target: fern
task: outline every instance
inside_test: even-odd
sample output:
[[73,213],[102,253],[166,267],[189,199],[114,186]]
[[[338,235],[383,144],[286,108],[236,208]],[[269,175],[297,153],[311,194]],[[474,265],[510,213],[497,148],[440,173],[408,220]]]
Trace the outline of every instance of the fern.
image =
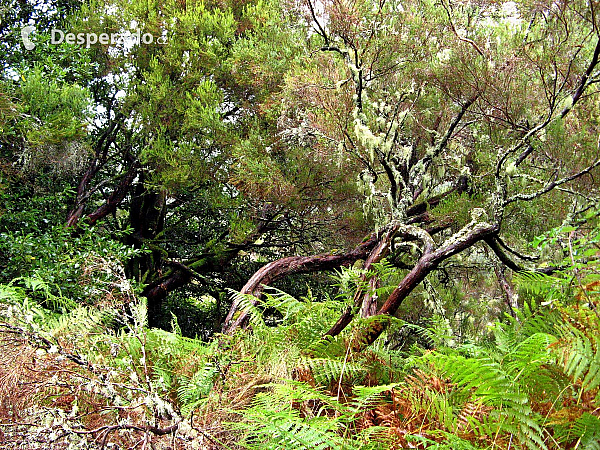
[[262,302],[265,306],[274,308],[283,315],[282,322],[287,323],[292,319],[298,317],[300,313],[306,309],[306,303],[295,298],[289,294],[273,287],[269,287],[265,293],[266,299]]
[[234,427],[248,432],[244,438],[244,447],[251,449],[273,449],[282,448],[300,450],[327,449],[337,449],[346,448],[341,442],[340,437],[333,431],[335,422],[326,418],[314,419],[309,424],[304,422],[296,411],[282,412],[273,412],[266,413],[260,405],[254,409],[246,411],[244,415],[251,423],[238,424]]
[[600,450],[600,420],[599,418],[588,413],[585,413],[572,425],[571,430],[575,436],[577,436],[581,445],[581,448],[588,450]]
[[[13,283],[21,281],[25,286],[26,289],[30,290],[33,294],[37,293],[41,293],[43,298],[42,305],[49,308],[47,309],[67,311],[76,307],[76,303],[74,301],[63,296],[61,292],[60,286],[51,284],[47,282],[36,273],[30,277],[23,277],[17,278],[12,281]],[[53,294],[53,286],[59,293],[58,295]]]
[[245,311],[248,315],[250,319],[250,323],[256,326],[263,326],[265,325],[261,310],[255,306],[254,303],[257,298],[250,294],[243,294],[237,291],[230,289],[227,290],[230,292],[230,297],[233,303],[239,305],[238,308],[239,311]]
[[384,398],[396,385],[370,387],[355,387],[354,396],[348,403],[342,403],[318,389],[304,383],[285,381],[280,384],[267,385],[271,391],[257,395],[250,409],[239,411],[244,420],[230,425],[233,429],[246,431],[242,444],[247,449],[320,449],[343,450],[382,450],[390,447],[386,444],[389,440],[388,430],[378,427],[372,427],[357,433],[349,434],[353,424],[363,411],[372,407]]
[[582,388],[587,391],[597,388],[600,384],[600,336],[597,335],[589,336],[572,326],[566,325],[563,328],[563,333],[561,345],[558,351],[564,364],[565,373],[575,381],[581,383]]
[[213,363],[207,362],[202,369],[197,372],[188,380],[184,380],[178,390],[178,398],[182,406],[182,413],[187,416],[204,401],[212,389],[215,381],[220,372],[217,366]]
[[542,297],[547,301],[551,301],[562,297],[562,289],[565,285],[565,280],[539,272],[525,271],[519,271],[515,276],[515,280],[518,286],[524,291],[531,296]]
[[369,406],[373,406],[376,402],[380,401],[383,395],[386,394],[399,386],[398,382],[393,384],[373,386],[357,386],[353,391],[355,397],[351,403],[356,410]]
[[340,449],[345,448],[340,437],[337,433],[340,424],[338,420],[329,418],[320,410],[311,417],[303,418],[298,410],[291,407],[291,405],[307,401],[319,401],[323,405],[332,405],[332,400],[317,390],[303,383],[290,383],[292,384],[271,385],[273,392],[259,393],[255,398],[251,407],[241,412],[244,418],[242,422],[229,424],[231,428],[244,431],[243,446],[250,449],[273,449],[278,448],[301,449]]
[[474,446],[472,443],[457,436],[445,432],[446,441],[442,443],[437,442],[422,436],[412,435],[407,436],[408,441],[418,442],[424,446],[423,448],[430,450],[479,450],[479,447]]
[[[502,432],[517,435],[520,441],[532,449],[546,448],[542,436],[542,431],[530,407],[528,398],[520,384],[518,379],[520,372],[515,372],[514,365],[506,367],[491,357],[485,356],[466,358],[460,355],[451,353],[433,355],[429,357],[439,369],[462,389],[471,393],[473,399],[480,399],[485,404],[494,408],[487,419],[488,423],[474,423],[474,428],[487,435],[493,435]],[[539,339],[533,340],[539,343]],[[517,366],[520,367],[518,359]]]
[[317,340],[309,344],[309,345],[305,352],[306,355],[312,358],[319,358],[342,357],[344,356],[347,350],[346,349],[345,343],[340,337],[324,336],[321,335]]
[[335,381],[342,379],[346,381],[355,382],[361,379],[364,374],[365,370],[363,366],[359,364],[350,363],[346,361],[341,360],[318,358],[312,359],[305,359],[304,364],[305,367],[309,368],[316,382],[322,385],[327,385]]
[[516,311],[516,317],[505,315],[503,322],[496,322],[492,330],[494,334],[496,345],[501,352],[510,353],[515,346],[525,339],[535,334],[545,334],[555,336],[558,332],[558,324],[562,322],[560,315],[556,310],[545,308],[537,308],[525,300],[522,308]]

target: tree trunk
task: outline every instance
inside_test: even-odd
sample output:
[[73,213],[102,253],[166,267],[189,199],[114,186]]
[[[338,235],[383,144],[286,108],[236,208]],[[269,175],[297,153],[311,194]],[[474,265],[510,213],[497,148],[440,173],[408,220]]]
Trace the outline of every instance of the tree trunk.
[[270,229],[271,224],[274,214],[260,221],[255,230],[245,238],[241,244],[230,244],[230,248],[219,253],[209,251],[203,254],[202,258],[184,264],[177,262],[168,262],[172,267],[167,274],[148,284],[142,292],[142,296],[147,298],[148,305],[149,325],[153,327],[156,323],[156,317],[160,312],[164,300],[169,293],[184,286],[190,282],[193,277],[198,277],[201,273],[220,272],[243,250],[249,247],[267,231]]
[[[402,303],[415,288],[434,270],[445,260],[454,255],[463,251],[497,232],[500,226],[484,223],[478,223],[469,225],[447,241],[438,250],[426,244],[424,252],[410,272],[403,279],[379,310],[377,315],[388,316],[394,315]],[[386,320],[375,321],[375,322],[366,329],[361,331],[358,339],[354,341],[353,350],[360,351],[373,343],[385,329],[390,322]]]
[[376,275],[369,280],[369,292],[365,293],[360,312],[360,317],[365,318],[370,317],[376,314],[377,310],[377,306],[378,296],[373,292],[381,286],[380,280]]
[[133,233],[128,240],[136,249],[140,249],[146,244],[151,251],[140,255],[130,261],[129,266],[130,276],[139,282],[144,282],[149,275],[157,272],[161,268],[167,252],[151,242],[163,231],[166,212],[166,190],[161,190],[157,192],[149,191],[144,184],[143,174],[141,175],[133,190],[130,208],[130,223],[133,229]]
[[[358,310],[363,304],[365,313],[375,313],[377,304],[373,309],[372,300],[366,298],[370,296],[359,288],[356,292],[353,300],[353,304],[348,306],[344,311],[338,320],[326,334],[334,336],[340,333],[354,318],[354,311]],[[369,270],[373,264],[379,262],[386,257],[389,253],[392,242],[398,230],[398,225],[391,228],[381,239],[376,246],[371,252],[363,267],[365,271]],[[364,276],[361,278],[364,280]]]
[[87,221],[91,226],[99,220],[115,212],[117,208],[125,198],[133,181],[137,175],[140,166],[139,162],[135,161],[131,165],[127,173],[122,177],[120,181],[104,204],[102,205],[93,212],[87,216]]
[[[241,294],[251,294],[257,298],[254,304],[258,304],[258,299],[265,286],[275,281],[291,274],[308,273],[329,270],[349,265],[360,259],[367,258],[375,246],[379,243],[380,239],[377,233],[373,235],[350,252],[342,255],[321,255],[304,257],[294,256],[283,258],[265,265],[255,273],[241,290]],[[227,315],[223,329],[223,333],[230,333],[239,327],[246,327],[249,320],[248,313],[244,310],[234,321],[234,316],[239,307],[239,302],[234,302]]]
[[108,126],[95,145],[95,155],[79,183],[76,192],[76,197],[74,207],[68,212],[66,223],[68,227],[74,227],[78,222],[82,216],[85,208],[85,204],[93,192],[89,188],[90,183],[100,169],[106,162],[109,150],[114,141],[123,115],[119,112],[115,118]]

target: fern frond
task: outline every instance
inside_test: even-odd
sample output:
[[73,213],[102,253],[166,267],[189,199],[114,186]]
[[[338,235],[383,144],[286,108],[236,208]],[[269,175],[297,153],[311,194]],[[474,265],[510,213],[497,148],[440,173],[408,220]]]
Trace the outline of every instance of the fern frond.
[[311,343],[308,347],[305,353],[309,356],[315,358],[328,358],[343,357],[347,350],[344,342],[340,337],[320,336],[319,339]]
[[419,435],[405,435],[408,442],[416,442],[420,444],[419,448],[423,448],[429,450],[479,450],[479,447],[474,446],[472,443],[459,437],[449,433],[443,433],[446,438],[445,442],[440,443]]
[[235,424],[234,428],[245,430],[247,434],[244,439],[244,446],[249,449],[263,449],[268,450],[275,449],[314,450],[337,449],[348,448],[342,444],[341,439],[332,429],[335,422],[324,418],[314,419],[309,423],[304,423],[298,415],[291,412],[283,413],[270,412],[266,414],[249,411],[244,414],[249,423]]
[[576,382],[580,382],[584,390],[588,391],[597,388],[600,384],[600,336],[596,335],[589,337],[585,333],[570,325],[565,325],[563,329],[564,331],[558,351],[561,357],[564,367],[565,373],[569,376]]
[[584,413],[573,425],[571,428],[572,433],[577,437],[581,444],[581,448],[588,450],[600,450],[600,418],[596,417],[589,413]]
[[373,386],[355,386],[353,390],[354,397],[349,404],[354,408],[355,411],[359,411],[360,409],[372,407],[383,400],[386,395],[399,386],[398,382],[393,384]]
[[303,365],[307,368],[309,368],[315,381],[322,385],[326,385],[341,378],[347,381],[351,381],[355,382],[361,379],[365,372],[365,368],[360,364],[351,363],[346,361],[321,358],[315,358],[313,359],[305,359]]
[[229,289],[231,301],[235,304],[238,304],[239,311],[246,311],[250,319],[250,323],[254,326],[260,326],[264,327],[265,323],[263,318],[262,311],[253,304],[254,300],[255,302],[257,298],[250,294],[243,294],[239,292],[232,289]]
[[290,322],[290,319],[298,317],[300,313],[306,310],[307,306],[305,302],[299,300],[287,293],[274,287],[268,287],[265,291],[265,299],[263,303],[267,306],[273,308],[282,314],[284,323]]
[[204,401],[212,389],[216,378],[217,378],[220,372],[217,366],[213,363],[207,362],[202,369],[194,374],[190,379],[183,383],[177,390],[179,400],[182,405],[182,413],[187,416],[190,413],[200,404]]
[[556,298],[559,294],[558,288],[565,284],[562,279],[539,272],[529,271],[521,271],[516,273],[515,278],[516,284],[530,295],[539,296],[544,296],[547,300],[549,299]]

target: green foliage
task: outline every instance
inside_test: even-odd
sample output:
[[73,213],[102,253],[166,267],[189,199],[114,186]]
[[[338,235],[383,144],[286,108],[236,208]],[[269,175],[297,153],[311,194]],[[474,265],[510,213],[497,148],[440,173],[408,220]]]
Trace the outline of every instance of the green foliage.
[[[561,339],[557,347],[564,365],[565,372],[575,383],[579,384],[584,391],[589,391],[597,389],[600,384],[600,337],[597,333],[600,328],[600,320],[597,315],[589,311],[582,317],[582,312],[585,314],[585,310],[578,312],[577,322],[573,316],[566,316],[568,322],[560,327]],[[585,327],[580,326],[585,323]]]
[[7,123],[1,124],[3,132],[24,137],[25,144],[18,155],[20,167],[27,172],[51,171],[56,174],[70,174],[78,172],[89,157],[90,149],[87,140],[88,133],[87,128],[91,120],[91,94],[89,90],[76,84],[71,84],[60,79],[60,73],[52,73],[50,68],[44,69],[39,65],[21,76],[21,85],[14,92],[18,100],[19,114]]
[[424,449],[431,450],[478,450],[481,448],[475,446],[469,441],[458,437],[449,433],[445,433],[444,436],[448,439],[444,442],[440,443],[422,436],[409,436],[408,438],[409,442],[416,442],[425,445]]
[[[493,342],[452,343],[442,316],[431,322],[429,329],[418,327],[436,346],[433,351],[406,350],[399,354],[379,342],[362,354],[354,354],[349,347],[354,335],[352,329],[333,339],[322,336],[351,298],[347,295],[319,301],[311,293],[300,299],[270,287],[252,313],[253,333],[221,338],[208,343],[182,337],[176,320],[172,321],[173,333],[145,328],[147,316],[145,303],[136,300],[132,292],[127,309],[118,301],[107,307],[62,305],[60,314],[47,309],[56,299],[49,284],[38,278],[0,287],[3,320],[26,329],[48,353],[66,354],[66,349],[78,349],[77,356],[111,372],[115,391],[98,387],[107,400],[125,406],[142,402],[147,413],[165,417],[179,413],[184,420],[219,413],[239,446],[252,449],[268,448],[385,449],[414,442],[428,449],[460,448],[468,450],[487,448],[548,449],[568,448],[579,442],[582,448],[596,448],[600,427],[597,416],[599,383],[598,332],[600,325],[591,303],[564,305],[559,301],[525,302],[514,318],[508,315],[491,327]],[[352,292],[360,276],[348,272],[341,274],[341,282]],[[144,396],[123,392],[125,385],[139,386]],[[394,319],[390,327],[397,330],[416,327]],[[249,305],[253,298],[233,292],[234,300]],[[113,271],[113,284],[124,275]]]
[[220,374],[219,368],[213,362],[207,362],[201,369],[188,379],[183,378],[180,382],[181,383],[177,391],[179,400],[182,405],[182,413],[187,416],[196,409],[199,405],[207,400],[208,395],[212,389],[216,379]]
[[42,233],[6,232],[0,234],[0,247],[4,256],[1,261],[0,273],[5,283],[13,279],[19,284],[22,279],[35,298],[38,285],[32,285],[30,280],[41,280],[44,288],[46,301],[53,302],[52,298],[63,298],[74,304],[91,304],[102,298],[113,296],[120,297],[122,286],[110,282],[115,270],[119,270],[109,262],[125,263],[138,252],[101,230],[83,227],[80,236],[73,237],[72,231],[59,224]]
[[[244,420],[230,426],[245,432],[242,442],[245,448],[254,449],[279,448],[308,449],[333,449],[340,450],[351,449],[372,450],[385,448],[386,443],[373,429],[352,435],[347,435],[344,430],[348,431],[354,422],[365,409],[381,400],[383,394],[394,388],[393,385],[357,388],[351,401],[343,403],[304,383],[288,382],[284,384],[273,384],[270,392],[257,395],[251,407],[241,412]],[[298,411],[293,405],[302,405],[302,412]]]
[[[118,442],[116,435],[141,433],[144,447],[167,447],[152,441],[157,428],[169,422],[191,448],[205,448],[213,428],[245,448],[368,449],[405,447],[411,439],[424,448],[551,449],[597,447],[600,374],[598,295],[597,217],[578,190],[595,191],[592,177],[565,184],[547,200],[496,212],[504,191],[523,195],[586,166],[597,153],[598,104],[591,92],[598,75],[593,71],[579,110],[557,117],[572,106],[571,97],[594,52],[594,14],[584,2],[567,2],[559,8],[532,2],[319,2],[314,24],[303,3],[264,1],[160,1],[42,2],[40,8],[8,0],[14,12],[0,6],[3,72],[0,88],[0,331],[36,348],[40,374],[52,372],[52,378],[39,383],[36,403],[60,411],[59,436],[89,434],[103,447],[135,448],[142,441]],[[513,316],[497,318],[499,298],[484,251],[477,247],[444,262],[401,306],[402,317],[357,318],[339,337],[324,337],[341,312],[352,306],[357,291],[385,301],[422,251],[415,240],[394,245],[390,257],[367,270],[340,269],[335,297],[315,288],[302,298],[297,281],[287,293],[270,287],[260,300],[233,292],[230,299],[249,313],[252,332],[219,337],[207,343],[181,334],[208,339],[222,317],[220,294],[244,283],[249,271],[272,257],[344,248],[371,225],[397,220],[414,226],[441,227],[433,239],[441,243],[470,219],[473,207],[484,207],[513,244],[569,219],[532,243],[546,262],[564,270],[551,276],[532,271],[516,273],[520,307]],[[61,24],[80,32],[119,32],[133,25],[166,39],[166,44],[82,48],[69,44],[51,47],[42,25]],[[148,317],[148,308],[130,279],[161,283],[180,268],[191,281],[187,291],[159,300],[163,318]],[[111,200],[116,204],[98,225],[65,229],[62,222],[73,207],[84,207],[83,216]],[[18,49],[19,27],[43,11],[52,17],[40,21],[36,49],[29,54]],[[361,330],[374,324],[388,328],[380,340],[362,354],[352,352]],[[0,373],[3,383],[15,379],[23,394],[34,381],[18,379],[28,363]],[[407,218],[407,210],[424,200],[422,213]],[[535,155],[518,162],[518,154],[530,146]],[[560,198],[564,193],[578,199],[572,206]],[[148,328],[149,318],[156,324],[173,332]],[[550,125],[534,127],[546,116]],[[469,110],[457,112],[472,97]]]

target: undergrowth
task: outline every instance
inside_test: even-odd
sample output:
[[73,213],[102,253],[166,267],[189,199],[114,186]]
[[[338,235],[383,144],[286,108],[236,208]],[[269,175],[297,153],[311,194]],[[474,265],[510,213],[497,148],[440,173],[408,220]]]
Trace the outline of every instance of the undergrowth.
[[[104,267],[102,282],[109,295],[100,304],[81,307],[45,288],[42,280],[21,280],[18,284],[0,286],[2,351],[0,358],[1,437],[5,448],[39,448],[370,449],[424,448],[437,449],[600,449],[600,327],[595,272],[590,271],[577,292],[564,290],[556,278],[523,273],[516,279],[522,291],[535,291],[513,317],[508,315],[490,326],[489,338],[456,344],[438,322],[426,328],[393,318],[385,335],[368,349],[356,354],[351,349],[356,330],[379,318],[357,319],[355,326],[334,338],[322,337],[351,299],[357,283],[350,283],[337,299],[317,299],[311,294],[299,299],[277,289],[268,290],[258,306],[252,306],[249,296],[231,294],[251,311],[251,332],[240,332],[205,343],[182,336],[174,319],[171,332],[147,328],[145,301],[138,298],[118,265],[100,259],[93,263]],[[409,350],[397,351],[391,337],[410,328],[428,342],[427,348],[414,344]],[[266,322],[263,311],[272,313]]]

